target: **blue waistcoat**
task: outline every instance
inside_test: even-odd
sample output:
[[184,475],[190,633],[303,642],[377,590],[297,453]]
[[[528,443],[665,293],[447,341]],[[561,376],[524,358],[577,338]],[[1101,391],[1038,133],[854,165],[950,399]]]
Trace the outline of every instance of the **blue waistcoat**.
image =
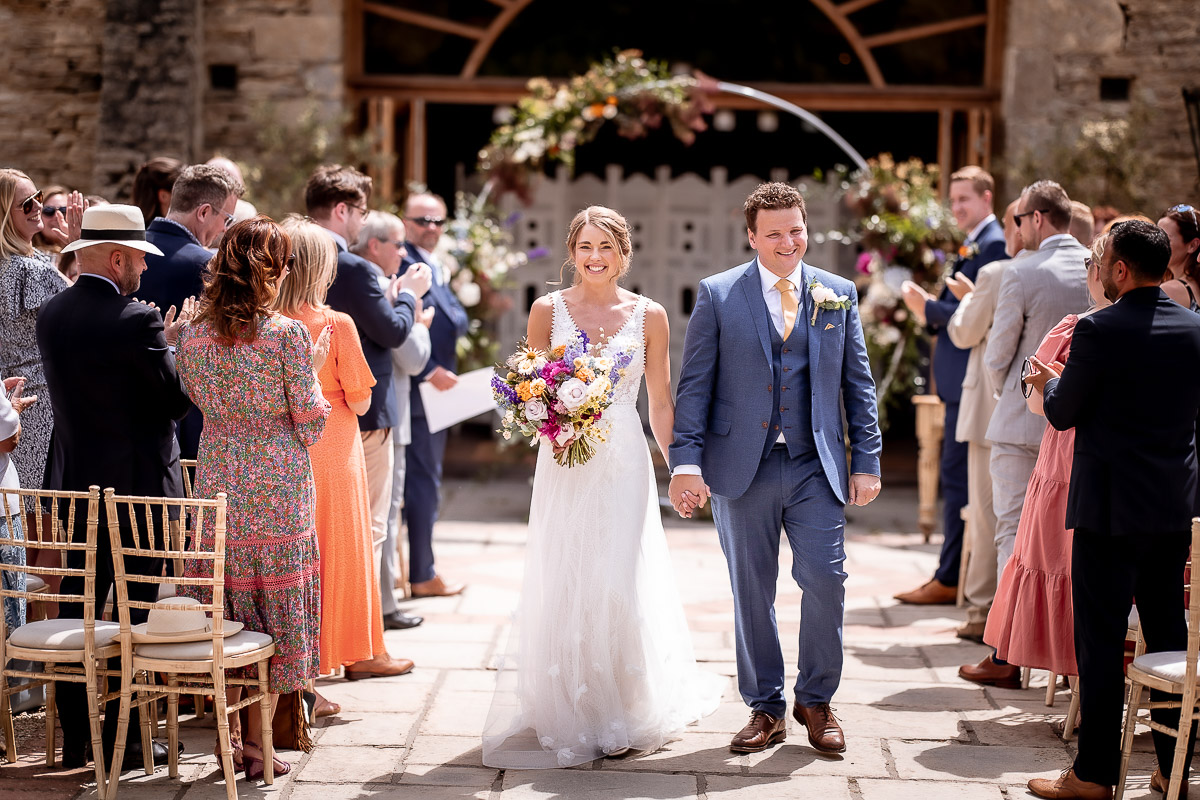
[[773,403],[770,426],[763,457],[767,454],[777,441],[779,432],[783,432],[790,458],[794,458],[813,452],[815,447],[812,430],[812,394],[809,371],[808,325],[802,314],[797,317],[792,333],[785,343],[772,322],[768,321],[772,347]]

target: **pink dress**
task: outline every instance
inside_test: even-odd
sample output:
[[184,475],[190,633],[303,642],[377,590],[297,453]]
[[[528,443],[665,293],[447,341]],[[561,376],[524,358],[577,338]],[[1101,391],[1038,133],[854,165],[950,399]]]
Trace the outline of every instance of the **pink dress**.
[[[1073,531],[1064,528],[1075,435],[1074,429],[1060,432],[1047,423],[1036,465],[1029,481],[1012,557],[1005,567],[987,621],[983,641],[996,648],[997,657],[1017,666],[1045,669],[1059,675],[1078,675],[1073,638],[1072,590],[1070,572]],[[1035,354],[1043,363],[1067,362],[1071,340],[1078,316],[1069,314],[1046,335]]]

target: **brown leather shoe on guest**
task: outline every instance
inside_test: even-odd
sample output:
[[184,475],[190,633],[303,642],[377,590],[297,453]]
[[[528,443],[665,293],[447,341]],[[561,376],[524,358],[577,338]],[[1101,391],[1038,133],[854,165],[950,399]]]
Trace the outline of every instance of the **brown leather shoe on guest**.
[[[1150,778],[1150,789],[1158,792],[1166,796],[1169,786],[1169,779],[1163,776],[1160,769],[1155,769]],[[1180,800],[1184,800],[1187,796],[1188,792],[1188,784],[1185,780],[1180,788],[1179,796]]]
[[796,703],[793,710],[793,717],[807,728],[809,743],[817,750],[827,753],[840,753],[846,750],[844,734],[828,703],[823,703],[807,708]]
[[1037,796],[1051,800],[1112,800],[1112,787],[1096,783],[1081,780],[1077,777],[1072,769],[1067,769],[1056,780],[1044,779],[1033,779],[1028,782],[1028,788]]
[[921,605],[935,605],[954,604],[957,599],[957,591],[956,587],[946,585],[934,578],[915,590],[895,595],[894,598],[902,603]]
[[398,676],[406,674],[414,668],[414,662],[408,659],[396,659],[385,653],[368,660],[354,663],[345,667],[344,671],[346,679],[352,681],[380,677]]
[[763,711],[753,711],[746,726],[732,738],[729,749],[733,752],[746,753],[759,752],[778,742],[782,742],[786,737],[786,721],[782,718],[777,719]]
[[437,575],[431,580],[413,583],[410,585],[411,596],[415,598],[430,597],[453,596],[462,593],[467,586],[462,583],[446,583],[441,576]]
[[975,665],[963,665],[957,670],[960,678],[983,685],[991,685],[999,688],[1014,689],[1021,689],[1020,668],[1014,665],[1003,665],[995,663],[990,655]]

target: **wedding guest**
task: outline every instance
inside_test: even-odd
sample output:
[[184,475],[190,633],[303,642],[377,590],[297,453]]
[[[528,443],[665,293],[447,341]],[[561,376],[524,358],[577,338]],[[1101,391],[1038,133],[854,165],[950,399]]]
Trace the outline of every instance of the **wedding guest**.
[[1071,221],[1069,227],[1069,232],[1084,248],[1089,248],[1094,238],[1094,226],[1093,215],[1090,207],[1080,201],[1071,201]]
[[[1072,531],[1064,526],[1075,438],[1074,428],[1060,431],[1047,424],[1028,487],[1012,555],[1002,575],[983,640],[994,648],[997,658],[1013,666],[1045,669],[1058,676],[1078,674],[1073,637],[1073,615],[1070,574]],[[1034,356],[1041,362],[1056,366],[1068,363],[1073,332],[1080,321],[1112,303],[1106,298],[1098,271],[1106,239],[1102,236],[1093,244],[1091,257],[1087,260],[1087,283],[1092,308],[1080,315],[1069,314],[1046,335]],[[1043,417],[1042,396],[1026,383],[1027,404],[1031,412]],[[971,667],[963,667],[959,675],[971,681]]]
[[[129,205],[104,205],[83,211],[81,237],[67,245],[64,252],[77,252],[81,270],[79,281],[46,301],[36,319],[37,344],[43,357],[48,399],[54,410],[54,438],[47,478],[47,488],[81,492],[94,485],[113,488],[118,494],[157,497],[182,497],[183,489],[173,422],[186,411],[188,401],[170,351],[192,309],[163,314],[132,299],[145,266],[144,255],[158,250],[146,240],[141,210]],[[96,754],[90,753],[89,706],[82,683],[58,682],[56,697],[63,738],[62,762],[67,767],[82,766]],[[106,513],[102,510],[97,544],[94,598],[101,609],[115,583]],[[143,763],[141,739],[136,708],[130,715],[123,763],[126,768]],[[108,703],[102,737],[105,761],[110,761],[116,740],[119,699]],[[131,575],[153,575],[162,573],[161,557],[133,557],[126,564]],[[157,589],[153,584],[134,582],[128,587],[131,601],[153,601]],[[62,579],[62,593],[83,594],[83,578],[75,576]],[[62,603],[59,617],[82,618],[83,603]],[[78,550],[68,553],[68,566],[83,568],[85,552]],[[77,515],[72,535],[78,543],[85,534],[86,519]],[[161,743],[152,744],[155,763],[166,763],[168,751]],[[131,609],[132,623],[145,622],[147,610]],[[128,516],[123,510],[117,520],[123,532],[129,530]],[[119,659],[112,659],[108,668],[119,670]],[[108,686],[114,691],[119,678],[111,677]],[[160,536],[162,520],[153,520]]]
[[444,579],[436,570],[432,543],[433,531],[440,503],[440,489],[447,431],[430,432],[419,387],[426,382],[439,391],[450,389],[457,383],[457,340],[467,333],[468,316],[449,284],[446,274],[434,253],[446,223],[447,207],[440,197],[425,192],[409,196],[404,205],[404,222],[407,235],[407,255],[402,262],[402,269],[425,263],[432,267],[432,285],[424,299],[424,305],[437,309],[430,327],[431,354],[424,369],[412,378],[410,399],[411,442],[408,446],[404,494],[404,518],[408,527],[410,588],[413,597],[457,595],[465,589],[465,584]]
[[[321,439],[309,447],[316,496],[316,528],[321,557],[320,671],[325,675],[346,666],[346,677],[352,680],[364,674],[404,674],[413,668],[412,660],[391,658],[384,643],[378,591],[378,574],[373,546],[366,467],[357,418],[368,411],[375,380],[366,361],[353,320],[324,304],[337,267],[337,249],[325,231],[314,223],[291,217],[281,226],[291,239],[295,263],[274,304],[281,313],[304,323],[311,336],[318,337],[325,328],[330,330],[330,353],[319,375],[322,393],[332,408]],[[341,708],[318,695],[317,717],[338,712]]]
[[0,169],[0,281],[0,375],[25,378],[24,394],[42,400],[23,415],[21,440],[10,456],[26,487],[42,488],[54,419],[35,328],[37,317],[44,303],[67,288],[69,284],[54,265],[53,256],[33,248],[33,236],[44,230],[42,195],[28,176],[16,169]]
[[[261,216],[232,226],[214,257],[197,316],[184,333],[178,351],[179,369],[190,396],[205,415],[194,491],[201,497],[228,494],[226,554],[226,617],[274,638],[276,651],[270,661],[269,680],[272,708],[279,694],[306,688],[319,671],[320,602],[318,541],[314,525],[314,489],[308,449],[320,439],[330,410],[317,377],[329,353],[330,334],[324,331],[314,345],[304,324],[273,311],[271,307],[293,259],[290,239],[273,221]],[[241,751],[248,779],[264,774],[260,715],[251,713]],[[184,574],[195,575],[212,568],[210,561],[190,561]],[[289,773],[290,765],[277,759],[273,767],[276,775]],[[241,686],[228,691],[231,704],[241,699]],[[206,518],[204,536],[211,536],[211,518]]]
[[[1075,647],[1078,659],[1081,726],[1074,764],[1057,779],[1031,779],[1029,790],[1044,798],[1108,798],[1119,774],[1124,698],[1124,646],[1128,618],[1135,596],[1147,653],[1186,650],[1189,635],[1182,608],[1197,471],[1195,456],[1195,421],[1200,410],[1200,317],[1168,299],[1158,285],[1172,255],[1168,235],[1152,224],[1133,221],[1115,225],[1104,238],[1098,278],[1112,305],[1082,319],[1075,325],[1069,361],[1061,369],[1034,356],[1029,383],[1042,392],[1046,418],[1057,431],[1076,430],[1065,523],[1074,533],[1070,555]],[[1175,738],[1154,729],[1152,734],[1159,767],[1150,778],[1150,789],[1165,793],[1171,776]],[[1160,726],[1179,727],[1179,709],[1151,708],[1151,719]],[[1181,777],[1185,785],[1196,733],[1193,726]],[[1153,690],[1151,702],[1169,700],[1167,694]]]
[[[428,289],[431,278],[427,266],[416,267],[390,279],[386,290],[380,287],[377,267],[348,250],[350,242],[356,242],[365,220],[372,179],[350,167],[331,165],[316,168],[305,187],[308,213],[338,247],[338,263],[335,280],[328,290],[327,301],[330,308],[347,314],[356,325],[364,354],[375,379],[370,407],[358,420],[366,467],[368,492],[370,499],[374,563],[380,563],[387,534],[387,515],[390,505],[393,468],[393,433],[399,422],[391,376],[391,349],[405,342],[413,325],[416,303]],[[359,666],[347,667],[347,675],[359,678],[400,674],[399,662],[374,665],[364,662]]]
[[[990,470],[993,483],[993,505],[996,517],[997,582],[1012,552],[1029,479],[1035,465],[1045,423],[1027,408],[1019,380],[1025,356],[1034,352],[1049,330],[1068,314],[1083,312],[1088,306],[1085,259],[1089,253],[1068,232],[1071,216],[1070,199],[1060,185],[1052,181],[1039,181],[1022,190],[1019,211],[1014,217],[1029,255],[1010,264],[1002,278],[993,323],[984,356],[985,374],[998,399],[985,435],[992,443]],[[993,673],[977,676],[976,680],[1010,682],[1017,668],[994,663]]]
[[1093,217],[1093,228],[1097,233],[1106,231],[1113,222],[1124,215],[1114,206],[1108,205],[1095,206],[1092,211]]
[[59,185],[51,185],[42,189],[43,197],[42,215],[43,219],[43,229],[34,235],[32,243],[35,248],[58,256],[63,248],[70,240],[68,234],[66,217],[67,211],[67,200],[70,192],[66,187]]
[[[224,171],[239,185],[245,186],[245,181],[240,167],[232,160],[224,156],[216,155],[208,160],[206,164]],[[257,216],[258,212],[254,205],[247,201],[244,196],[239,196],[233,214],[235,223]]]
[[[23,398],[24,378],[9,378],[2,381],[3,389],[0,393],[0,489],[20,489],[20,477],[9,455],[19,443],[21,428],[19,414],[37,400]],[[19,498],[15,495],[3,495],[0,499],[0,538],[23,539],[23,531]],[[24,598],[6,597],[3,602],[4,623],[9,632],[25,624],[26,609]],[[26,548],[11,546],[0,546],[0,563],[23,568],[26,564]],[[25,591],[27,577],[23,571],[6,571],[0,572],[0,586],[9,591]]]
[[[424,310],[419,299],[416,306],[416,321],[403,344],[392,349],[393,373],[392,377],[397,409],[397,425],[393,432],[393,476],[387,524],[387,536],[382,546],[379,573],[379,587],[384,626],[389,629],[404,629],[418,626],[424,618],[401,612],[396,603],[398,543],[406,468],[406,448],[411,440],[409,401],[412,375],[421,372],[430,354],[429,328],[435,309],[431,306]],[[371,211],[351,251],[367,260],[377,268],[380,285],[385,290],[389,281],[399,270],[402,257],[406,255],[404,224],[399,218],[385,212]]]
[[169,157],[158,156],[150,159],[140,166],[134,178],[132,193],[132,202],[142,210],[147,228],[153,219],[166,215],[170,207],[172,188],[184,166],[179,160]]
[[1163,291],[1174,301],[1200,313],[1200,266],[1196,260],[1200,252],[1200,212],[1190,205],[1180,204],[1167,209],[1157,224],[1167,235],[1171,245],[1171,256],[1168,268],[1169,276],[1162,284]]
[[[993,319],[1000,281],[1011,260],[1005,259],[989,263],[980,268],[974,283],[962,273],[947,278],[947,285],[961,301],[946,327],[950,338],[957,347],[970,350],[955,434],[956,439],[968,445],[968,496],[966,534],[970,544],[963,596],[967,607],[967,618],[955,632],[959,638],[982,642],[984,628],[996,587],[995,514],[992,504],[992,487],[990,471],[991,444],[986,437],[986,430],[995,406],[995,397],[984,375],[984,355]],[[1007,207],[1004,216],[1006,254],[1017,257],[1024,252],[1014,216],[1020,201],[1015,201]]]
[[[895,595],[899,602],[912,604],[946,604],[955,602],[960,571],[964,526],[961,511],[968,501],[969,464],[968,445],[947,434],[943,439],[940,467],[940,481],[943,497],[943,541],[937,568],[931,579],[916,589]],[[1004,232],[993,212],[994,178],[978,166],[966,166],[951,175],[949,193],[951,208],[958,228],[968,234],[951,269],[973,281],[982,266],[1005,256]],[[901,289],[904,302],[916,318],[937,334],[932,370],[938,396],[945,405],[945,431],[956,431],[963,385],[968,363],[968,351],[955,345],[948,333],[947,324],[960,302],[948,284],[936,299],[913,281],[905,281]]]

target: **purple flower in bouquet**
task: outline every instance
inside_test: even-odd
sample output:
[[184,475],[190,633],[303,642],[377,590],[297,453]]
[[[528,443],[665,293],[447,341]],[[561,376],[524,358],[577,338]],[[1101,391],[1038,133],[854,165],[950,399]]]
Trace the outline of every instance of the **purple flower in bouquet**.
[[502,379],[498,375],[493,375],[491,382],[491,386],[494,393],[504,399],[510,404],[515,404],[518,400],[517,392]]
[[540,374],[543,380],[550,384],[554,383],[556,378],[562,374],[569,374],[573,371],[569,365],[561,361],[553,361],[546,364],[542,369]]

